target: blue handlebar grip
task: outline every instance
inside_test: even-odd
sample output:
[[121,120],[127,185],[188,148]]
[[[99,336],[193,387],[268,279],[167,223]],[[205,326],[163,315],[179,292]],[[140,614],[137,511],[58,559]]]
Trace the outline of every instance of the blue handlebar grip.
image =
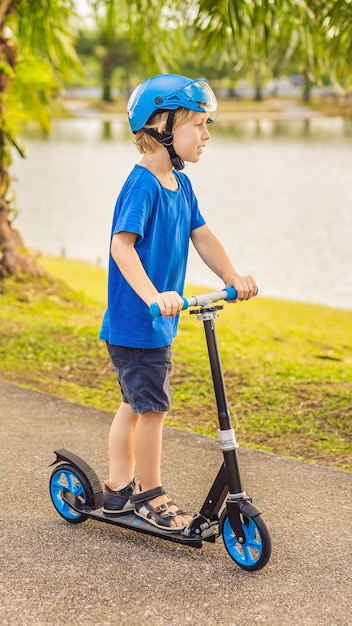
[[[149,308],[150,313],[153,318],[159,317],[161,314],[160,308],[158,304],[156,303],[152,303]],[[184,310],[188,308],[188,300],[185,298],[183,298],[183,305],[182,310]]]
[[161,314],[160,308],[158,304],[156,303],[152,303],[149,308],[150,313],[153,318],[159,317]]
[[229,287],[224,289],[227,293],[228,295],[227,300],[236,300],[238,294],[235,288],[233,287]]

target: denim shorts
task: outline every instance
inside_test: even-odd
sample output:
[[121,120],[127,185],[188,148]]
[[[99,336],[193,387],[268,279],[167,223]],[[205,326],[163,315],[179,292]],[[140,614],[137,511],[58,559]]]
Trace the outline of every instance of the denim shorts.
[[169,411],[171,404],[169,377],[172,367],[172,350],[170,346],[160,348],[146,349],[123,347],[107,343],[107,347],[111,361],[117,373],[119,384],[121,389],[123,402],[127,403],[131,406],[133,413],[141,413],[149,411],[162,412]]

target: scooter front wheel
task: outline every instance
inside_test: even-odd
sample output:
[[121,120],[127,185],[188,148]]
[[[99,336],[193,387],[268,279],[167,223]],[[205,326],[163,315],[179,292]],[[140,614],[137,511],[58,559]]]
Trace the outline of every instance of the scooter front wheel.
[[85,475],[75,467],[67,463],[62,463],[55,468],[51,475],[49,486],[50,497],[57,512],[67,521],[72,524],[77,524],[85,521],[87,516],[76,511],[63,499],[62,490],[66,489],[72,493],[78,500],[90,506],[94,503],[89,482]]
[[220,526],[223,540],[227,551],[231,558],[244,570],[251,571],[258,570],[264,567],[270,559],[271,551],[271,541],[268,529],[261,515],[251,518],[242,513],[241,516],[241,521],[246,539],[244,543],[239,542],[231,526],[229,518],[226,509],[222,513],[220,521]]

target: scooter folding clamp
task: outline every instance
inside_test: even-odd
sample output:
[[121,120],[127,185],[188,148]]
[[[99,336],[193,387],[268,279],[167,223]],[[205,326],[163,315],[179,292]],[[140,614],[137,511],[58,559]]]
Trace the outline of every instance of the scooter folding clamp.
[[231,429],[223,430],[218,430],[218,432],[221,444],[220,447],[221,450],[232,450],[240,447],[236,440],[235,431],[232,427]]
[[248,496],[247,495],[245,491],[239,493],[233,494],[235,493],[229,493],[228,498],[231,501],[236,501],[234,502],[243,501],[251,501],[251,498]]

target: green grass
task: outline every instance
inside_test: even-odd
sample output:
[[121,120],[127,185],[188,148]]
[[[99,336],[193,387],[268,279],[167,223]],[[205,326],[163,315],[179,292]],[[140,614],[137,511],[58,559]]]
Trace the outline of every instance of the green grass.
[[[332,468],[351,471],[352,377],[352,311],[259,297],[249,302],[225,306],[216,323],[218,338],[231,413],[241,445],[315,462]],[[97,338],[105,303],[106,283],[106,270],[84,263],[43,257],[40,262],[46,270],[63,281],[44,279],[30,280],[7,280],[0,284],[0,320],[2,332],[0,338],[0,379],[33,389],[57,395],[79,403],[114,411],[120,399],[115,376],[107,357],[105,346]],[[186,312],[181,317],[179,333],[174,346],[174,366],[172,380],[173,406],[166,424],[179,428],[212,436],[217,433],[217,417],[202,324]],[[188,288],[188,294],[203,290]]]

